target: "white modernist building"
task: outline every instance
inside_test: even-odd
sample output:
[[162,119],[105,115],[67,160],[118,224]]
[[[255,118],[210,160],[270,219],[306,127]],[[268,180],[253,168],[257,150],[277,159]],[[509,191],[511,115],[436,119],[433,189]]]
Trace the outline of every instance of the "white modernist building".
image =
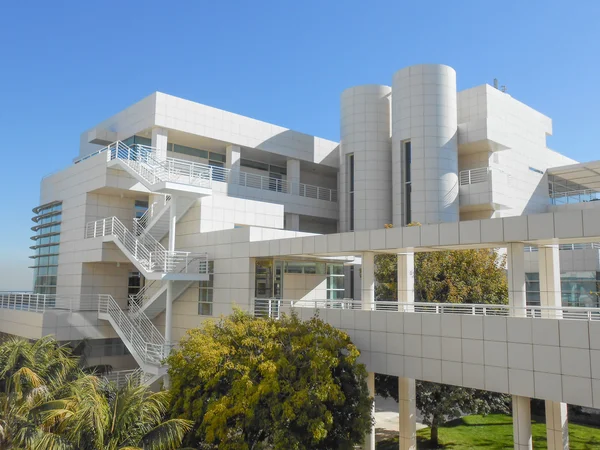
[[[292,308],[308,318],[319,308],[322,319],[348,332],[361,351],[373,390],[375,373],[400,376],[400,449],[415,448],[415,378],[512,394],[516,449],[532,448],[529,398],[546,399],[549,449],[568,448],[566,403],[600,408],[600,315],[597,293],[600,276],[600,188],[600,162],[579,163],[546,147],[546,138],[552,131],[551,119],[488,84],[457,92],[455,70],[445,65],[417,65],[395,72],[390,86],[368,85],[349,88],[341,94],[341,143],[327,140],[157,92],[82,133],[79,154],[71,166],[42,179],[40,206],[35,208],[33,245],[34,293],[1,293],[0,332],[35,339],[50,334],[67,343],[88,339],[89,363],[112,365],[115,376],[135,371],[153,383],[166,373],[161,361],[186,330],[230,311],[235,306],[259,315],[275,316]],[[509,306],[471,305],[450,308],[418,302],[413,293],[413,253],[462,248],[499,248],[508,252]],[[374,260],[379,253],[398,254],[398,300],[374,299]],[[375,448],[372,433],[365,448]]]

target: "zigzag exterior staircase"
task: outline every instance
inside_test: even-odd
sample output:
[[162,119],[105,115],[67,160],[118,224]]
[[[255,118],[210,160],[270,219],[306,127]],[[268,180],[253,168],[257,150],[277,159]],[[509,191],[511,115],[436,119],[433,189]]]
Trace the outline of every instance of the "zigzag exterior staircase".
[[155,381],[166,373],[166,369],[161,362],[168,356],[171,347],[166,342],[163,336],[154,325],[149,318],[142,313],[137,312],[135,320],[125,313],[111,295],[100,295],[98,306],[98,318],[104,320],[108,320],[128,349],[144,373],[151,374],[151,378],[144,380],[149,384]]

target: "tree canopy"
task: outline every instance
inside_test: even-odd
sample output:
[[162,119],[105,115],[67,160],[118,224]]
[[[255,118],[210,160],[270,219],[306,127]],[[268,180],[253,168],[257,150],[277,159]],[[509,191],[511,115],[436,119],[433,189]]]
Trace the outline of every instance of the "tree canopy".
[[242,449],[352,449],[355,444],[361,443],[372,422],[365,367],[357,361],[359,352],[347,335],[316,318],[304,322],[295,315],[282,317],[278,320],[256,318],[237,310],[232,315],[217,322],[208,321],[200,328],[190,330],[180,343],[180,349],[172,353],[168,360],[174,404],[173,411],[174,416],[194,421],[194,430],[185,444],[199,448]]

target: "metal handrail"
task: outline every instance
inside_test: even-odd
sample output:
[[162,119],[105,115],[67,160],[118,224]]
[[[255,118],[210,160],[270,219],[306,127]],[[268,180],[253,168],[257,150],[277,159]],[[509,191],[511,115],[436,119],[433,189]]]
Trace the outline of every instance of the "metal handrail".
[[49,310],[82,311],[93,311],[97,310],[98,297],[94,295],[67,295],[45,294],[37,294],[29,292],[2,292],[0,295],[0,308],[17,310],[29,312],[43,313]]
[[129,317],[138,328],[145,340],[151,343],[159,345],[164,345],[166,341],[164,337],[152,322],[141,309],[141,305],[133,304],[129,308]]
[[142,233],[137,235],[126,228],[124,224],[116,217],[112,217],[90,222],[86,225],[85,238],[92,238],[110,236],[116,238],[125,248],[133,259],[139,262],[142,267],[149,272],[169,273],[173,272],[186,273],[208,273],[207,253],[194,253],[182,251],[170,251],[166,249],[149,233]]
[[160,343],[150,342],[144,334],[121,308],[111,295],[101,294],[99,297],[98,308],[98,312],[106,314],[111,318],[114,325],[120,331],[119,335],[124,339],[128,341],[141,359],[146,363],[160,366],[170,351],[170,347],[163,339]]
[[135,385],[142,384],[145,380],[145,372],[140,368],[132,369],[116,371],[112,371],[102,377],[108,382],[114,383],[117,388],[120,388],[126,385],[129,380],[133,380]]
[[138,235],[142,233],[147,227],[154,217],[158,215],[169,206],[171,199],[171,195],[163,195],[163,199],[152,203],[140,218],[133,218],[133,231]]
[[302,300],[266,299],[254,298],[252,308],[254,315],[278,318],[281,312],[295,308],[336,309],[346,309],[393,312],[412,312],[442,314],[453,314],[491,316],[501,316],[539,318],[557,318],[577,320],[600,320],[600,308],[580,307],[552,307],[531,305],[523,306],[516,306],[489,304],[430,303],[426,302],[402,303],[391,301],[379,301],[364,303],[359,300],[346,299],[334,300],[325,299],[319,300]]

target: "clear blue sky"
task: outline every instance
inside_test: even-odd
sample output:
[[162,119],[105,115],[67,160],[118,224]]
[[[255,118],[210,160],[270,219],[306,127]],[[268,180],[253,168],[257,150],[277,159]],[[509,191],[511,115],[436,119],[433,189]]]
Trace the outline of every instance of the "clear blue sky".
[[549,146],[578,160],[600,159],[598,136],[600,121],[600,0],[590,0],[416,1],[341,0],[337,1],[142,1],[6,1],[0,15],[0,135],[3,139],[0,185],[5,207],[0,227],[0,289],[31,289],[31,273],[26,267],[30,262],[31,208],[38,204],[40,177],[67,165],[77,153],[80,132],[157,90],[337,141],[339,137],[339,95],[346,87],[367,83],[390,84],[393,72],[407,65],[430,62],[449,64],[457,70],[459,90],[492,81],[494,77],[507,86],[510,94],[554,119],[554,136],[549,139]]

